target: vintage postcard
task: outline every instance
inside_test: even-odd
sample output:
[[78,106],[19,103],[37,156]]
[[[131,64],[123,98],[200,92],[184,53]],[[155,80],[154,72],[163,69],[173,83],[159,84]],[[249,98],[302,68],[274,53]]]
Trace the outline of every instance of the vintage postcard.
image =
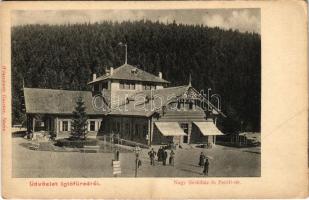
[[306,197],[308,192],[308,144],[307,25],[306,2],[296,1],[241,1],[133,2],[5,2],[1,4],[1,80],[2,190],[3,198],[297,198]]

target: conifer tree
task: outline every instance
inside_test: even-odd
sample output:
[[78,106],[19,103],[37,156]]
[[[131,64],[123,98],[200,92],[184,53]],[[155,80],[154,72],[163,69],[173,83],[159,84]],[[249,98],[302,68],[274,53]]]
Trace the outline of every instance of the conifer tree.
[[[243,120],[246,131],[260,131],[261,93],[261,35],[256,33],[242,33],[236,30],[223,30],[217,27],[211,28],[206,26],[178,24],[172,21],[168,23],[153,22],[145,20],[138,21],[127,21],[114,23],[109,21],[91,24],[47,25],[24,25],[12,27],[12,105],[12,124],[19,124],[23,121],[22,112],[20,108],[23,97],[21,91],[23,76],[26,83],[25,87],[79,90],[91,90],[87,84],[91,79],[93,72],[99,76],[103,74],[105,69],[112,66],[116,68],[124,63],[124,50],[117,45],[120,41],[128,43],[128,63],[137,66],[146,71],[157,75],[158,71],[163,72],[165,79],[171,82],[170,86],[176,86],[188,84],[188,73],[191,72],[192,78],[192,85],[198,90],[205,90],[212,87],[212,92],[220,94],[222,98],[222,111],[228,116],[236,116],[239,124]],[[229,107],[234,109],[236,113],[233,113]]]
[[73,119],[71,127],[71,138],[76,139],[86,139],[87,125],[87,120],[88,118],[85,111],[85,104],[82,98],[83,97],[79,97],[76,102],[76,106],[74,111],[73,112]]

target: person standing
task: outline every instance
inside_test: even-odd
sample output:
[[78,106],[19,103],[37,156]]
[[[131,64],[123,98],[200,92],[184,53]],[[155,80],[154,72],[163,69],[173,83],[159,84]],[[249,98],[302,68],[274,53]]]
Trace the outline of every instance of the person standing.
[[164,148],[162,151],[163,161],[163,165],[166,165],[166,161],[168,156],[167,152]]
[[150,158],[150,164],[154,166],[155,164],[155,159],[156,153],[152,147],[151,151],[148,152],[148,154]]
[[171,150],[169,161],[169,164],[173,166],[174,166],[174,158],[175,154],[173,150]]
[[115,160],[118,161],[119,161],[119,158],[120,154],[119,150],[116,150],[115,155]]
[[203,152],[201,152],[199,159],[199,166],[202,167],[204,166],[206,156],[205,156]]
[[158,158],[158,162],[162,161],[163,159],[162,152],[163,150],[161,145],[160,147],[157,154]]
[[204,164],[204,168],[203,173],[204,175],[208,176],[209,165],[209,161],[207,157],[206,160]]

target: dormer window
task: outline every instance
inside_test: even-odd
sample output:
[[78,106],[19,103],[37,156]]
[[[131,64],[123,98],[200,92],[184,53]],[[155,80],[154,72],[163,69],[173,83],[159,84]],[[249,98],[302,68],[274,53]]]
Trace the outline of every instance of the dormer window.
[[133,74],[137,74],[138,70],[139,69],[135,68],[131,70],[132,75]]

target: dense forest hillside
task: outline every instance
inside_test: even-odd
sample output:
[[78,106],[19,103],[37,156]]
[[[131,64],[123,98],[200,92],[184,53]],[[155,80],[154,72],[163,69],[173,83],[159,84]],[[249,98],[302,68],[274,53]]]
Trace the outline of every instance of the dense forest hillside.
[[260,131],[261,73],[261,40],[259,34],[251,33],[241,33],[237,31],[206,27],[201,25],[164,24],[157,22],[143,21],[114,23],[110,22],[104,22],[92,24],[46,25],[28,25],[12,27],[12,61],[13,123],[20,123],[25,119],[21,108],[23,79],[26,87],[30,87],[79,90],[89,90],[87,83],[91,78],[91,73],[103,74],[106,68],[120,66],[124,61],[124,49],[116,44],[120,42],[128,43],[128,63],[155,74],[162,70],[163,77],[171,82],[171,86],[188,84],[189,74],[192,74],[192,85],[197,89],[206,91],[210,87],[213,93],[219,93],[222,97],[222,110],[228,117],[220,121],[221,128],[225,131],[241,130],[248,131]]

